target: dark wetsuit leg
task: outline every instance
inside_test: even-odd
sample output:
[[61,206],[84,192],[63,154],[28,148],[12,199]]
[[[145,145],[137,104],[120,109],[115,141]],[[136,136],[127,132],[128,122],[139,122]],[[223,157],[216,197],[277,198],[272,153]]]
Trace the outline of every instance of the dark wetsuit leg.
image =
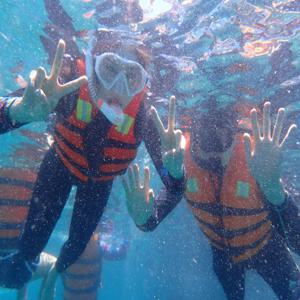
[[255,262],[255,267],[257,271],[271,287],[277,296],[281,300],[291,300],[300,299],[300,273],[298,268],[290,252],[281,237],[277,235],[277,238],[270,241],[269,243],[254,260]]
[[109,197],[112,186],[112,182],[99,184],[88,182],[90,183],[78,185],[70,228],[69,237],[63,247],[56,264],[58,272],[62,272],[63,271],[77,260],[85,249],[85,248],[97,226],[98,223],[101,217]]
[[221,251],[213,247],[213,267],[216,274],[221,284],[226,295],[228,300],[243,300],[245,291],[245,271],[244,267],[240,264],[233,264],[230,260],[226,252],[225,251]]
[[72,179],[63,164],[57,157],[53,150],[51,148],[46,155],[41,165],[31,200],[30,207],[26,223],[19,244],[19,252],[21,253],[25,260],[33,260],[40,254],[46,245],[64,207],[72,186]]

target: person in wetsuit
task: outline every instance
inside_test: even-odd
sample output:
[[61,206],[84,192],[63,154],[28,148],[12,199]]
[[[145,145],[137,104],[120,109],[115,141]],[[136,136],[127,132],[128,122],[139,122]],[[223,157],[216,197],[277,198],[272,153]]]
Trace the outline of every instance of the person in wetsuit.
[[[181,198],[184,192],[185,184],[183,161],[184,150],[181,146],[182,132],[174,129],[175,119],[175,98],[170,99],[169,125],[167,130],[163,129],[161,121],[155,108],[146,109],[144,99],[148,90],[147,83],[148,77],[145,68],[147,63],[139,40],[122,37],[124,32],[109,30],[96,30],[91,33],[89,48],[85,56],[74,59],[75,77],[87,74],[88,80],[80,89],[58,100],[55,109],[57,116],[54,132],[54,142],[41,164],[32,197],[27,221],[19,243],[18,251],[12,256],[0,260],[0,283],[8,287],[20,287],[31,278],[32,274],[26,266],[34,266],[51,235],[63,209],[73,185],[77,185],[77,190],[68,239],[64,245],[49,279],[49,283],[75,262],[84,250],[101,217],[110,193],[114,178],[125,173],[130,163],[136,156],[138,146],[143,140],[170,197]],[[150,203],[160,200],[153,197],[153,193],[148,193],[147,198]],[[36,73],[43,79],[47,77],[41,67]],[[49,87],[49,97],[58,97],[51,93],[51,87]],[[59,75],[59,67],[54,72]],[[42,89],[44,83],[42,79],[40,85]],[[17,272],[23,276],[16,277]]]
[[129,245],[129,241],[120,236],[111,228],[114,224],[113,221],[108,219],[101,222],[92,236],[86,248],[77,261],[73,264],[63,273],[64,297],[65,300],[91,300],[100,299],[99,294],[102,284],[102,266],[105,261],[120,261],[125,259]]
[[[26,219],[28,208],[26,202],[29,203],[36,175],[30,170],[14,168],[1,168],[0,202],[1,220],[1,238],[0,255],[1,257],[13,255],[17,248],[19,235]],[[40,79],[37,74],[33,72],[30,76],[29,84],[25,91],[18,91],[6,97],[0,97],[0,134],[6,133],[28,123],[45,119],[51,111],[51,106],[55,106],[56,97],[48,97],[46,88],[44,88],[45,96],[40,89]],[[56,261],[55,257],[45,252],[42,252],[39,260],[34,265],[32,271],[34,270],[32,280],[43,278],[45,280],[49,271]],[[62,96],[78,88],[86,79],[83,77],[63,85],[59,85],[53,71],[50,76],[45,80],[48,85],[56,86],[58,90],[54,91]],[[27,289],[25,285],[23,288],[18,290],[17,299],[23,300],[27,298]],[[52,66],[52,70],[57,66],[57,58]],[[21,276],[21,274],[17,274],[16,277]],[[59,56],[59,48],[57,54]],[[61,44],[60,48],[64,47]]]
[[[300,254],[300,223],[298,215],[298,209],[293,198],[282,186],[280,179],[280,165],[282,148],[292,127],[281,141],[281,134],[283,125],[284,109],[279,110],[273,131],[271,130],[270,103],[265,103],[263,111],[263,127],[259,126],[256,108],[251,110],[251,106],[241,104],[222,110],[213,109],[206,115],[199,119],[192,119],[191,124],[185,131],[186,144],[185,166],[187,174],[187,185],[185,197],[202,231],[208,239],[212,247],[213,263],[214,270],[229,300],[244,300],[245,288],[245,274],[247,269],[255,269],[271,287],[279,299],[284,300],[300,299],[300,272],[290,253],[290,249]],[[140,229],[146,231],[154,230],[163,219],[177,204],[176,199],[168,199],[169,202],[157,203],[153,206],[153,215],[145,222],[139,219],[139,214],[143,215],[143,205],[137,204],[145,201],[142,196],[138,197],[134,194],[137,188],[136,184],[124,181],[124,185],[127,196],[127,204],[133,218]]]
[[[35,170],[26,169],[19,167],[1,167],[0,170],[0,256],[2,257],[13,254],[16,251],[20,234],[25,222],[29,208],[29,203],[33,188],[34,182],[36,178]],[[41,257],[38,263],[32,280],[41,279],[45,282],[48,273],[56,260],[54,256],[46,252],[42,252]],[[17,300],[23,300],[28,299],[27,292],[27,286],[25,286],[17,291]]]

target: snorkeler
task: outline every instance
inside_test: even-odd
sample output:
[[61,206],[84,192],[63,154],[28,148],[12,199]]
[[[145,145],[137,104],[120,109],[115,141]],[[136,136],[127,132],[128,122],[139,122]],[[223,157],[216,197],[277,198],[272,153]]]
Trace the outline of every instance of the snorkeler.
[[[29,202],[32,192],[34,182],[36,178],[36,174],[33,170],[29,170],[21,168],[5,168],[1,167],[0,170],[0,256],[2,257],[13,253],[16,251],[21,230],[24,225],[27,215],[29,206]],[[32,280],[43,279],[44,284],[48,273],[54,264],[56,259],[53,255],[43,252],[40,257],[40,259],[36,266],[36,270],[32,279]],[[17,300],[23,300],[27,299],[27,288],[25,285],[22,289],[18,290],[17,295]]]
[[19,91],[7,97],[0,97],[0,133],[4,133],[31,122],[44,120],[55,108],[60,98],[78,89],[82,84],[86,82],[86,77],[84,76],[61,85],[58,81],[58,72],[60,69],[60,65],[64,51],[65,46],[63,41],[61,41],[58,46],[54,62],[53,63],[50,75],[48,76],[43,68],[39,68],[30,74],[29,83],[22,96]]
[[[28,129],[24,129],[19,132],[22,136],[27,138],[30,142],[22,142],[15,145],[13,151],[7,155],[9,160],[13,161],[13,166],[1,166],[0,169],[0,258],[14,253],[18,247],[18,241],[26,220],[29,209],[30,200],[32,195],[33,187],[37,176],[37,172],[43,155],[49,147],[49,141],[48,134],[39,134]],[[56,257],[43,251],[36,265],[36,270],[32,278],[32,280],[42,279],[41,288],[45,284],[48,273],[56,261]],[[17,291],[17,300],[23,300],[27,299],[27,286],[25,286]]]
[[[122,36],[124,32],[108,30],[95,30],[90,37],[89,49],[84,57],[74,59],[72,69],[77,71],[75,76],[87,74],[89,84],[84,84],[80,89],[60,99],[55,99],[57,105],[55,109],[57,116],[54,132],[54,142],[42,162],[32,196],[28,217],[24,230],[20,239],[18,252],[0,261],[0,284],[9,287],[20,287],[31,278],[32,274],[26,266],[30,265],[34,270],[34,264],[50,237],[59,218],[73,185],[77,185],[77,190],[68,240],[64,245],[49,278],[50,282],[75,262],[84,250],[101,217],[109,196],[114,178],[125,173],[129,165],[135,158],[139,145],[143,140],[170,197],[181,198],[185,188],[185,180],[183,164],[184,150],[181,146],[182,132],[175,129],[175,98],[170,99],[169,125],[168,130],[162,130],[160,118],[154,106],[148,111],[145,106],[145,97],[148,90],[147,84],[148,78],[146,70],[147,58],[139,41],[129,37]],[[59,73],[64,47],[61,41],[58,47],[60,56],[56,60],[55,77]],[[50,86],[46,96],[60,98],[61,94],[55,93],[57,86]],[[148,194],[149,203],[160,201],[159,197],[154,200],[153,193]],[[23,273],[22,280],[16,281],[16,272]],[[38,84],[43,87],[44,82]],[[40,93],[41,98],[46,98]]]
[[[64,51],[64,45],[62,42],[57,51],[57,56],[52,66],[52,70],[49,78],[41,67],[35,72],[31,72],[28,86],[25,91],[23,97],[17,92],[7,97],[0,97],[0,134],[2,134],[34,121],[40,121],[46,118],[53,109],[57,103],[57,95],[61,97],[77,89],[86,81],[86,77],[82,77],[62,85],[58,83],[56,69],[59,68],[58,63],[61,59],[60,56]],[[5,179],[1,178],[4,186],[0,186],[0,195],[6,195],[6,198],[0,211],[6,208],[5,221],[1,220],[1,228],[9,228],[1,233],[1,244],[0,251],[1,257],[5,256],[8,257],[12,255],[17,248],[17,239],[20,233],[20,228],[24,225],[28,210],[26,206],[22,208],[18,208],[19,200],[12,199],[17,196],[17,188],[7,190],[8,184],[12,179],[7,175]],[[26,265],[29,272],[33,274],[32,281],[43,277],[45,281],[48,273],[55,262],[57,258],[47,253],[43,252],[38,260],[35,261],[32,266]],[[18,290],[17,298],[20,300],[26,299],[27,295],[27,289],[24,285],[23,288]],[[23,173],[24,176],[23,180],[26,180],[27,171],[17,170],[19,180]],[[22,274],[18,273],[15,277],[16,281],[20,280],[23,282]],[[17,218],[18,224],[10,223]],[[10,199],[6,192],[11,191]],[[23,200],[25,191],[21,191]],[[18,226],[13,230],[9,230],[13,226]],[[0,170],[6,174],[8,170]],[[17,211],[21,209],[21,216]],[[3,273],[4,278],[7,275]],[[43,91],[41,89],[43,83]],[[18,187],[20,189],[20,181]],[[9,244],[9,249],[6,248]],[[11,234],[14,235],[13,239]]]
[[[0,133],[2,134],[31,122],[42,120],[46,118],[56,104],[57,99],[48,94],[49,88],[52,86],[51,94],[55,93],[62,96],[75,90],[87,80],[83,77],[63,85],[58,83],[55,71],[58,67],[59,56],[63,53],[64,44],[62,42],[57,51],[57,57],[52,66],[51,76],[47,77],[42,69],[38,69],[37,72],[31,72],[29,83],[22,98],[19,91],[7,97],[0,97]],[[0,221],[1,232],[0,247],[0,257],[8,257],[16,251],[18,247],[18,239],[20,235],[21,229],[24,225],[27,216],[29,203],[32,192],[32,186],[37,176],[33,171],[23,169],[1,168],[0,171],[1,182],[0,187],[0,210],[1,214]],[[32,280],[43,278],[44,284],[48,273],[57,260],[54,256],[45,252],[42,252],[39,259],[34,264],[34,270],[30,270],[33,274]],[[17,299],[20,300],[27,299],[27,287],[26,286],[18,290]],[[23,280],[21,272],[17,274],[16,280]],[[40,89],[43,79],[44,81],[43,91]],[[39,153],[42,152],[40,147]]]
[[[78,260],[73,264],[63,273],[62,277],[64,288],[64,300],[90,300],[99,299],[98,292],[102,285],[101,272],[103,259],[110,261],[120,260],[125,259],[129,244],[127,240],[116,235],[113,229],[113,224],[110,219],[100,223],[96,231],[92,236],[86,248]],[[45,292],[49,292],[48,288]]]
[[[211,244],[213,256],[213,268],[229,300],[243,300],[245,292],[245,274],[247,269],[255,269],[271,287],[280,300],[300,299],[300,272],[289,250],[300,253],[300,221],[298,215],[298,209],[291,196],[283,189],[280,179],[280,169],[282,148],[293,126],[292,125],[281,141],[284,113],[284,109],[279,109],[275,126],[271,132],[270,103],[266,102],[263,110],[262,127],[259,126],[257,109],[251,109],[249,105],[240,104],[230,108],[220,109],[213,109],[199,119],[192,119],[191,124],[184,133],[186,140],[185,166],[187,174],[187,186],[185,197],[201,229]],[[124,182],[129,212],[139,228],[145,231],[153,230],[176,205],[176,199],[169,199],[169,206],[154,204],[152,216],[145,222],[139,218],[145,214],[146,202],[142,193],[138,193],[139,188],[137,171],[135,181]]]

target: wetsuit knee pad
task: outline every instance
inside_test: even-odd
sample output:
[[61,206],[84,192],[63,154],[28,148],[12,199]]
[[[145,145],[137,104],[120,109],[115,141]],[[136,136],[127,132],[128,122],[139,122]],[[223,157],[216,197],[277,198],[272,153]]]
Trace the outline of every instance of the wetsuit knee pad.
[[26,261],[21,254],[17,252],[13,254],[8,255],[0,259],[0,286],[8,288],[19,289],[23,287],[31,278],[37,267],[39,262],[39,255],[35,260],[31,261]]

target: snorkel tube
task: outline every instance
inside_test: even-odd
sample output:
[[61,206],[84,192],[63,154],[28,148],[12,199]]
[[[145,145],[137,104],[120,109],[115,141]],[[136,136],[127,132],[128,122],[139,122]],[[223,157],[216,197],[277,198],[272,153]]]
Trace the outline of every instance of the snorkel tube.
[[89,41],[88,48],[86,54],[86,74],[88,79],[88,83],[89,93],[91,98],[94,103],[98,108],[107,118],[111,123],[118,126],[122,124],[125,118],[123,112],[121,108],[114,105],[109,105],[103,99],[98,99],[97,95],[99,94],[99,89],[96,84],[97,80],[95,75],[96,75],[94,68],[94,54],[93,52],[98,42],[96,35],[96,31],[92,29],[89,33]]
[[89,35],[89,41],[87,50],[86,55],[86,73],[88,80],[88,85],[90,96],[92,100],[96,105],[97,103],[97,90],[95,82],[96,78],[95,77],[94,67],[93,50],[95,48],[97,41],[95,34],[95,30],[91,30],[88,35]]

